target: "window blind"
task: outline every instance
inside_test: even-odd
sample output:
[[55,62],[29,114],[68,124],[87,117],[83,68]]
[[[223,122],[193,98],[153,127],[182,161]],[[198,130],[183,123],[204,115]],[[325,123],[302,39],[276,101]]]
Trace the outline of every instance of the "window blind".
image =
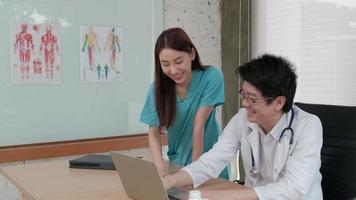
[[285,57],[291,61],[296,67],[298,78],[298,86],[295,101],[310,103],[345,105],[356,106],[356,0],[252,0],[251,33],[252,40],[251,45],[251,56],[255,57],[264,53],[271,53]]

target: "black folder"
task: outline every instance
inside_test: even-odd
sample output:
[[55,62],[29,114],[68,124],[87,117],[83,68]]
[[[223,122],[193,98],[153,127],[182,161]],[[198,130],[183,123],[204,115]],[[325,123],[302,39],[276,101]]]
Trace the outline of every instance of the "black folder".
[[71,168],[75,168],[94,169],[114,170],[116,170],[114,164],[110,155],[98,154],[89,154],[75,159],[69,160],[69,167]]

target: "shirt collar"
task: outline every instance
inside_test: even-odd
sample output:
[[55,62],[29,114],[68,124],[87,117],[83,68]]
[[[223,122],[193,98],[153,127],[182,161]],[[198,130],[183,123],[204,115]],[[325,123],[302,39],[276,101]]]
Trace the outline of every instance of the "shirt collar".
[[[286,127],[288,127],[288,124],[290,116],[291,111],[287,112],[289,113],[284,113],[277,123],[268,134],[272,136],[274,139],[278,141],[282,130],[283,129]],[[253,130],[257,130],[256,129],[261,133],[263,133],[263,131],[259,125],[255,123],[249,122],[248,123],[248,127]]]
[[272,129],[269,133],[274,139],[278,141],[282,130],[283,128],[288,126],[288,115],[285,113],[284,113],[277,123]]

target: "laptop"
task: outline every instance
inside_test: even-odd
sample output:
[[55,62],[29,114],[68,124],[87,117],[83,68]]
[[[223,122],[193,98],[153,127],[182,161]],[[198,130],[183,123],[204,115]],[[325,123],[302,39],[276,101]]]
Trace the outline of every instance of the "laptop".
[[75,168],[94,169],[114,170],[116,170],[114,164],[110,155],[100,154],[89,154],[84,156],[70,160],[69,161],[69,167],[71,168]]
[[143,160],[144,159],[129,156],[119,153],[114,152],[110,152],[113,161],[120,178],[123,186],[127,195],[132,198],[138,200],[179,200],[183,199],[188,196],[188,191],[184,191],[177,188],[173,188],[168,191],[165,190],[157,169],[155,165],[151,162]]

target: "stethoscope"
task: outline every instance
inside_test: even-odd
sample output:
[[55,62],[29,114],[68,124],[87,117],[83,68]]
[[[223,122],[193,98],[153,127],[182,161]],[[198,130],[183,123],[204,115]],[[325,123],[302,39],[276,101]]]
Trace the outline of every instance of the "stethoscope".
[[[279,143],[280,143],[282,138],[287,131],[290,131],[291,135],[289,142],[289,150],[291,146],[292,146],[294,137],[294,131],[291,126],[294,119],[294,111],[295,110],[291,109],[291,118],[289,122],[288,127],[287,127],[283,129],[279,138]],[[252,167],[250,171],[249,170],[249,175],[254,178],[257,178],[259,173],[256,167],[255,166],[255,161],[252,149],[251,147],[251,153]]]

